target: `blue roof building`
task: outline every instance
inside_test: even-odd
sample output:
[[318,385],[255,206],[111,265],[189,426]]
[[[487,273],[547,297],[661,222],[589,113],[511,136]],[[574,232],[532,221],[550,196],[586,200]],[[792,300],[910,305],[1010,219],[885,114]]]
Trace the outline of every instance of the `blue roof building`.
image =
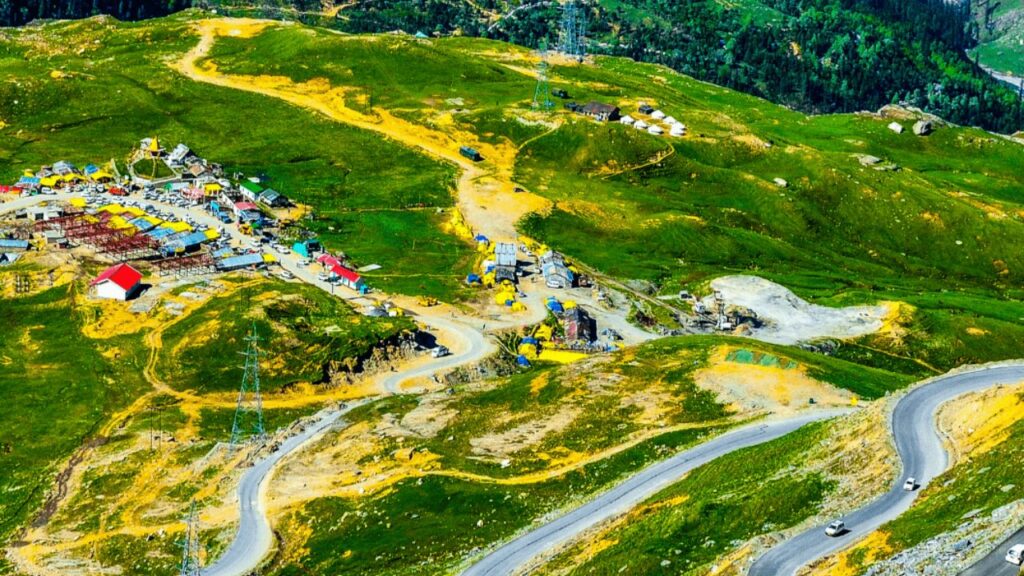
[[29,246],[29,242],[26,240],[0,238],[0,251],[21,250],[28,250]]
[[223,259],[216,263],[218,270],[228,271],[261,266],[265,263],[262,254],[256,253],[252,253]]

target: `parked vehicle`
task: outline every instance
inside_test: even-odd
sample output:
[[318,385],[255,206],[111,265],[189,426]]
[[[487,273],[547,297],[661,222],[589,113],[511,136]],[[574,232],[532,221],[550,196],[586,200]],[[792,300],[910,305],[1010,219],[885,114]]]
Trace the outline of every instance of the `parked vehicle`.
[[431,356],[434,358],[441,358],[449,355],[450,351],[446,346],[439,345],[431,350]]
[[826,536],[834,537],[838,536],[842,534],[846,531],[845,524],[842,520],[836,520],[831,523],[826,527],[825,532]]
[[1016,544],[1009,549],[1005,557],[1005,560],[1010,563],[1019,566],[1024,565],[1024,544]]
[[282,279],[287,280],[291,280],[295,278],[295,276],[290,272],[286,270],[281,270],[278,274],[278,276]]
[[914,491],[917,487],[916,479],[914,477],[910,477],[906,479],[906,480],[902,488],[906,491]]

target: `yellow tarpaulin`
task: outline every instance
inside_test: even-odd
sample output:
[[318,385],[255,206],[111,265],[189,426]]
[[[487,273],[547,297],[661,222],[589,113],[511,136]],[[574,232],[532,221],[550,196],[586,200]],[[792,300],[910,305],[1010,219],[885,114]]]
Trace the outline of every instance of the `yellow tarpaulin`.
[[207,183],[204,187],[207,192],[216,192],[222,189],[221,185],[218,183]]
[[47,177],[41,178],[40,183],[43,186],[52,187],[62,181],[59,176],[49,176]]
[[537,358],[538,351],[536,345],[528,343],[523,343],[518,346],[518,354],[526,356],[531,359]]
[[124,217],[118,215],[114,215],[108,222],[108,227],[115,229],[123,229],[132,228],[133,226],[127,222]]
[[552,336],[552,328],[545,324],[543,324],[537,328],[537,329],[534,333],[534,337],[538,340],[550,340]]
[[192,227],[188,224],[184,222],[177,221],[175,222],[167,222],[163,226],[174,231],[175,232],[182,232],[191,231]]
[[204,233],[207,239],[212,240],[218,239],[220,235],[218,231],[214,229],[207,229]]
[[77,197],[69,199],[69,203],[72,207],[79,208],[84,208],[87,204],[85,199]]
[[273,263],[277,261],[275,257],[272,254],[266,253],[264,254],[263,255],[263,259],[265,263]]
[[91,175],[90,177],[92,180],[97,182],[111,179],[114,177],[108,172],[103,170],[99,170]]
[[124,212],[124,207],[115,203],[111,203],[113,204],[108,204],[101,207],[96,210],[103,212],[118,213]]
[[587,354],[579,352],[556,350],[546,350],[541,351],[538,358],[543,361],[549,361],[566,364],[578,361],[587,358]]
[[494,300],[496,304],[503,305],[510,301],[515,302],[516,298],[515,294],[510,292],[498,292],[495,296]]
[[126,213],[136,217],[146,216],[146,212],[140,208],[134,207],[122,207],[122,213]]
[[150,224],[154,226],[158,226],[163,223],[163,220],[153,216],[145,215],[147,216],[142,216],[143,220]]
[[154,136],[151,140],[148,150],[151,152],[158,152],[159,150],[159,143],[157,137]]

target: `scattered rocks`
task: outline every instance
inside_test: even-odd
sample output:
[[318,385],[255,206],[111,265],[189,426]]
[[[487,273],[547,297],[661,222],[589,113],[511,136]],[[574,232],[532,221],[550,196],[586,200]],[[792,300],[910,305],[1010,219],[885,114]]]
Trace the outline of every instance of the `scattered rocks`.
[[931,134],[933,130],[933,126],[931,121],[923,120],[919,120],[914,124],[912,129],[914,134],[918,136],[925,136]]
[[902,124],[894,121],[888,124],[888,128],[892,131],[898,134],[902,134],[905,129]]
[[783,188],[787,188],[788,187],[788,183],[789,182],[784,179],[780,178],[774,178],[773,181],[776,185]]
[[1019,523],[1024,519],[1024,499],[996,509],[991,515],[982,515],[980,510],[973,510],[963,517],[969,519],[952,531],[939,535],[875,564],[865,572],[866,576],[905,576],[910,574],[942,576],[953,576],[985,555],[997,544],[1018,528]]
[[857,157],[861,165],[866,166],[873,166],[881,163],[882,159],[878,157],[870,155],[862,154],[858,154],[854,156]]

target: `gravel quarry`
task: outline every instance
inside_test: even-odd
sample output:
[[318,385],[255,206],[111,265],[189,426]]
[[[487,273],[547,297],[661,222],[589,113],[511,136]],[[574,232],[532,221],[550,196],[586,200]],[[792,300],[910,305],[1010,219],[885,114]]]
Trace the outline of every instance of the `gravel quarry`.
[[855,338],[882,330],[889,306],[882,304],[871,306],[855,306],[840,308],[833,308],[809,303],[781,285],[756,276],[737,275],[717,278],[711,282],[711,288],[721,295],[727,307],[737,306],[748,309],[755,313],[763,325],[749,330],[746,335],[759,340],[776,344],[790,345],[825,338]]

